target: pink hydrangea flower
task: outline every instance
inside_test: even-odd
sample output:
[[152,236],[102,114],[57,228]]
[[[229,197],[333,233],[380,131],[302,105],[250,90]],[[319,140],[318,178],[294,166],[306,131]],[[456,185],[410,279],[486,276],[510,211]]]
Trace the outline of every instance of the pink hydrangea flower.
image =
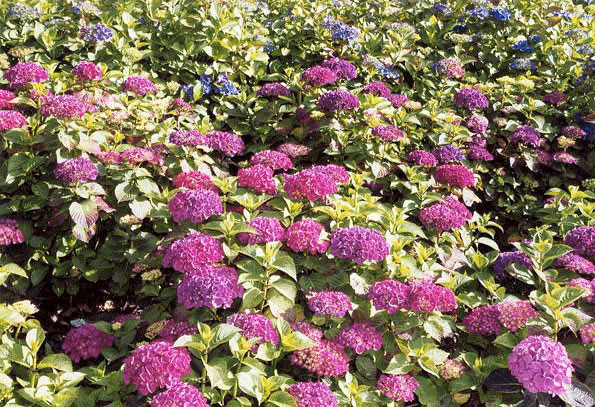
[[12,110],[0,110],[0,134],[10,130],[23,127],[28,124],[27,119],[24,115],[19,112]]
[[291,364],[301,367],[320,377],[337,377],[342,375],[349,371],[349,357],[345,352],[343,346],[335,342],[329,341],[321,338],[318,344],[310,348],[295,351],[290,355]]
[[187,220],[194,223],[199,223],[204,221],[213,216],[221,215],[223,212],[223,208],[221,200],[218,194],[210,190],[202,189],[191,190],[189,189],[184,189],[175,194],[168,204],[168,208],[172,215],[174,222],[181,222]]
[[379,378],[376,384],[376,388],[382,392],[384,396],[399,402],[403,401],[406,402],[414,401],[414,393],[419,385],[416,379],[409,375],[386,375],[382,374]]
[[310,86],[319,87],[329,84],[334,84],[338,79],[337,75],[330,69],[325,67],[317,66],[312,67],[308,68],[303,72],[301,76],[301,80]]
[[350,327],[342,329],[336,339],[336,341],[345,347],[354,350],[357,354],[361,354],[368,350],[374,350],[376,351],[381,349],[383,344],[382,336],[373,325],[367,322],[354,322]]
[[375,136],[386,142],[391,142],[396,141],[404,137],[404,132],[394,126],[377,126],[373,128],[372,133]]
[[294,398],[298,407],[338,407],[338,402],[336,396],[326,384],[322,382],[299,382],[301,383],[290,384],[288,391]]
[[75,362],[79,362],[83,359],[88,359],[98,357],[101,353],[103,349],[111,347],[115,339],[114,337],[97,329],[94,325],[88,324],[78,328],[72,328],[68,333],[62,345],[62,350]]
[[52,116],[61,119],[65,119],[82,118],[83,115],[88,112],[97,112],[98,110],[92,105],[83,101],[76,96],[72,95],[60,95],[48,97],[45,103],[41,106],[40,111],[42,115],[47,117]]
[[438,285],[426,280],[417,280],[410,283],[408,306],[411,311],[428,313],[433,311],[450,312],[454,311],[457,307],[457,305],[454,292],[448,288]]
[[122,84],[122,89],[136,94],[141,97],[149,93],[156,93],[158,92],[157,88],[153,82],[145,78],[132,76],[127,78]]
[[357,70],[355,66],[348,61],[337,58],[331,58],[324,61],[321,65],[324,68],[328,68],[336,74],[338,78],[342,79],[351,80],[357,78]]
[[422,209],[419,216],[420,220],[424,225],[433,227],[438,231],[450,231],[458,229],[464,226],[472,217],[471,212],[467,209],[465,205],[461,203],[456,199],[452,197],[446,197],[444,202],[435,203],[429,207]]
[[519,329],[524,327],[529,319],[536,318],[538,315],[531,305],[529,301],[507,301],[498,304],[497,307],[499,315],[498,317],[500,322],[508,329],[515,332]]
[[0,246],[6,246],[14,244],[19,244],[25,241],[24,235],[22,233],[18,228],[18,223],[16,220],[9,218],[0,218]]
[[255,217],[248,225],[256,231],[256,233],[241,232],[237,234],[238,241],[243,244],[253,245],[285,240],[285,231],[278,219],[266,217]]
[[502,329],[502,325],[499,319],[500,314],[496,305],[488,305],[475,308],[471,313],[464,318],[463,324],[468,332],[483,335],[494,335],[499,333]]
[[351,259],[357,264],[361,264],[365,261],[376,263],[384,260],[389,253],[389,249],[384,236],[378,231],[357,226],[350,228],[339,228],[331,234],[331,254],[340,259]]
[[310,310],[314,312],[316,316],[328,316],[336,318],[343,318],[347,313],[353,309],[349,296],[340,291],[321,291],[311,296],[308,300],[308,306]]
[[392,280],[385,280],[374,283],[369,289],[368,298],[372,303],[375,309],[380,310],[385,310],[390,314],[409,308],[410,288],[408,285]]
[[311,219],[304,219],[292,224],[286,231],[286,241],[291,250],[297,253],[308,253],[312,255],[325,253],[329,245],[329,241],[320,241],[321,235],[324,228],[321,224]]
[[174,347],[172,342],[165,340],[158,340],[135,349],[129,357],[124,361],[123,380],[125,385],[132,383],[138,390],[141,395],[148,395],[160,388],[168,388],[176,384],[181,383],[182,376],[191,373],[190,362],[191,364],[191,358],[187,349],[183,347]]
[[471,187],[475,185],[475,180],[473,172],[463,165],[450,164],[446,164],[437,167],[434,175],[437,182],[444,184],[451,185],[460,188]]
[[576,254],[568,253],[558,258],[554,263],[553,266],[556,267],[564,268],[579,274],[583,274],[587,275],[591,274],[595,274],[595,267],[592,262]]
[[587,325],[580,328],[580,334],[581,340],[583,344],[595,343],[595,324],[589,324],[591,325]]
[[31,83],[41,83],[49,79],[49,73],[36,63],[34,62],[20,62],[4,72],[4,79],[9,80],[9,88],[13,89],[18,88]]
[[286,86],[281,83],[275,82],[267,83],[262,86],[256,93],[258,96],[267,97],[290,96],[291,92]]
[[180,239],[172,243],[166,250],[163,262],[163,267],[171,267],[180,272],[187,273],[200,272],[204,265],[218,263],[224,258],[224,254],[222,244],[212,237],[199,232],[193,232]]
[[276,195],[278,192],[274,176],[274,170],[266,166],[259,164],[257,164],[247,168],[243,168],[238,171],[238,187],[251,189],[260,194]]
[[545,392],[555,395],[559,395],[563,394],[570,388],[572,377],[573,367],[566,351],[562,344],[544,336],[530,336],[522,341],[514,347],[512,352],[508,359],[509,369],[513,376],[517,378],[526,389],[533,393]]
[[467,369],[464,363],[451,359],[446,359],[443,363],[437,366],[439,374],[443,379],[448,381],[451,380],[456,379],[460,377],[464,374]]
[[242,153],[245,147],[242,138],[231,133],[219,131],[208,133],[209,146],[215,150],[221,151],[224,155],[228,157],[232,157],[238,155]]
[[270,343],[276,346],[279,342],[279,336],[272,322],[264,316],[259,314],[249,314],[237,313],[227,317],[227,323],[242,329],[242,336],[247,339],[256,338],[260,338],[259,342],[251,348],[251,352],[256,352],[258,348],[258,344],[262,344],[266,342]]
[[381,82],[373,82],[364,86],[361,92],[365,94],[370,94],[381,97],[388,98],[391,96],[391,92],[389,88],[385,84]]
[[150,148],[142,147],[135,147],[133,148],[127,149],[120,154],[122,161],[131,164],[139,164],[145,162],[154,165],[161,165],[164,160],[160,153]]
[[219,193],[219,188],[215,186],[208,175],[199,171],[191,171],[189,172],[183,172],[179,174],[174,178],[173,182],[174,188],[186,188],[195,190],[199,189],[203,189]]
[[195,146],[200,145],[205,146],[209,146],[209,140],[206,136],[199,132],[195,130],[177,130],[172,133],[169,138],[170,143],[179,146]]
[[414,163],[415,165],[419,165],[423,166],[432,167],[437,165],[437,160],[435,156],[430,152],[422,150],[416,150],[409,153],[407,157],[407,161]]
[[172,319],[168,321],[159,333],[159,337],[172,342],[176,340],[183,335],[190,335],[195,334],[199,331],[196,326],[192,326],[186,321],[176,321]]
[[[6,90],[0,90],[0,109],[13,110],[16,105],[9,102],[11,101],[17,97],[14,93]],[[0,130],[2,127],[2,121],[0,118]]]
[[464,88],[459,90],[454,97],[454,101],[455,105],[459,107],[463,107],[469,110],[481,110],[485,109],[489,107],[489,102],[487,98],[479,91],[475,89]]
[[291,158],[295,158],[295,157],[307,155],[311,150],[310,148],[304,145],[291,143],[284,143],[277,147],[277,151],[279,151],[287,155]]
[[71,184],[88,181],[89,180],[95,180],[99,174],[97,166],[90,161],[87,157],[78,157],[80,158],[69,159],[57,164],[54,170],[54,177],[64,184]]
[[163,392],[156,394],[151,401],[151,407],[209,407],[208,402],[202,394],[196,387],[183,383],[176,383]]
[[96,64],[87,61],[83,61],[76,65],[73,69],[73,74],[77,76],[80,81],[85,81],[102,80],[102,72],[100,68]]
[[204,307],[212,309],[221,308],[227,309],[231,307],[235,298],[241,298],[244,292],[243,287],[238,284],[238,276],[235,269],[228,267],[218,267],[206,266],[199,272],[186,274],[183,280],[177,289],[178,303],[183,304],[187,309]]
[[255,153],[250,160],[251,165],[262,165],[270,168],[274,170],[280,170],[278,169],[288,170],[294,167],[290,157],[284,153],[278,151],[270,150],[266,150]]

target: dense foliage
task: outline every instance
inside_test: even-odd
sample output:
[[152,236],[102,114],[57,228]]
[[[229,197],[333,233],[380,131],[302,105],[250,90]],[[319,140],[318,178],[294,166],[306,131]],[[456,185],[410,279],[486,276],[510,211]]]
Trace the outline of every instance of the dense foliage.
[[595,6],[592,1],[520,0],[487,1],[341,0],[198,1],[194,0],[32,0],[0,4],[0,404],[10,406],[294,407],[449,406],[594,406],[595,261]]

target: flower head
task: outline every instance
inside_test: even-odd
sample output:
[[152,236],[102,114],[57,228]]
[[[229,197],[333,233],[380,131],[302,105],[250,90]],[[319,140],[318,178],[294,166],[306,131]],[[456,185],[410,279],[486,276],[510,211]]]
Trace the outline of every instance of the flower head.
[[458,59],[454,58],[445,58],[447,59],[442,59],[434,64],[433,63],[432,69],[436,71],[438,74],[446,76],[448,78],[461,78],[465,74],[465,70]]
[[285,154],[291,158],[295,158],[295,157],[307,155],[311,150],[310,148],[304,145],[290,143],[286,143],[278,146],[276,150],[281,152]]
[[569,388],[571,383],[573,368],[567,353],[564,347],[560,342],[556,342],[550,338],[543,336],[530,336],[522,341],[514,347],[512,353],[508,359],[509,369],[513,376],[517,378],[526,389],[533,393],[546,392],[555,395],[564,394]]
[[224,258],[223,248],[221,243],[212,237],[199,232],[193,232],[180,239],[172,243],[166,250],[163,262],[163,267],[171,267],[180,272],[187,273],[200,272],[204,265],[218,263]]
[[347,328],[342,329],[339,333],[336,339],[337,342],[347,348],[350,348],[358,354],[362,354],[367,350],[374,350],[376,351],[381,349],[383,344],[382,336],[373,325],[367,322],[355,322]]
[[341,376],[349,370],[349,357],[345,352],[343,346],[335,342],[329,341],[321,338],[317,345],[310,348],[299,350],[292,352],[290,359],[292,364],[303,368],[315,374],[320,377],[334,377]]
[[477,114],[473,114],[466,122],[466,127],[474,133],[479,134],[484,133],[488,129],[489,123],[488,119],[484,116]]
[[595,343],[595,324],[589,324],[591,325],[587,325],[580,328],[580,336],[583,344],[594,343]]
[[442,364],[437,366],[440,376],[445,380],[451,380],[456,379],[462,376],[467,369],[464,363],[451,359],[446,359]]
[[314,66],[309,68],[308,68],[303,72],[301,76],[301,80],[310,86],[319,87],[329,84],[334,84],[338,80],[338,76],[334,71],[327,67]]
[[316,316],[329,316],[335,318],[341,318],[345,316],[345,314],[353,309],[349,296],[339,291],[322,291],[311,296],[308,300],[308,306],[310,310],[314,312]]
[[390,95],[391,97],[391,92],[389,88],[385,84],[381,82],[373,82],[364,86],[361,93],[367,94],[371,94],[376,96],[380,96],[388,99]]
[[77,77],[79,81],[89,81],[98,80],[102,79],[102,73],[100,68],[95,63],[87,61],[83,61],[76,65],[73,69],[73,74]]
[[414,400],[414,393],[419,385],[416,379],[409,375],[386,375],[382,374],[379,378],[376,384],[376,388],[382,392],[385,397],[398,401],[410,402]]
[[435,203],[429,207],[422,209],[419,216],[422,223],[427,226],[432,226],[438,231],[451,231],[463,227],[472,216],[471,212],[467,209],[465,205],[461,203],[456,199],[452,197],[447,197],[444,202],[439,202]]
[[154,392],[159,388],[170,387],[181,382],[182,376],[191,373],[190,365],[191,361],[190,355],[187,349],[183,347],[174,347],[172,342],[165,340],[159,340],[136,348],[129,357],[124,361],[123,380],[126,385],[133,383],[136,387],[141,395],[147,395]]
[[422,150],[414,150],[407,155],[407,161],[411,162],[417,165],[432,167],[437,164],[437,160],[435,156],[430,152]]
[[259,314],[249,314],[237,313],[227,317],[227,323],[242,329],[242,336],[247,339],[256,338],[260,338],[259,342],[251,348],[252,352],[256,352],[258,348],[258,344],[268,342],[274,345],[277,345],[279,341],[279,336],[272,322],[264,316]]
[[25,240],[23,233],[19,229],[18,222],[15,220],[10,218],[0,217],[0,246],[6,246],[14,244],[19,244],[24,242]]
[[542,144],[542,140],[539,133],[532,127],[525,125],[517,127],[509,136],[510,143],[517,144],[522,144],[531,146],[538,147]]
[[383,235],[377,230],[357,226],[350,228],[339,228],[331,234],[331,254],[340,259],[351,259],[357,264],[361,264],[365,261],[376,263],[382,261],[389,253],[389,248]]
[[179,146],[195,146],[200,145],[205,146],[209,146],[209,141],[207,137],[201,133],[195,130],[177,130],[172,133],[169,138],[170,143]]
[[357,78],[357,70],[355,66],[348,61],[336,58],[331,58],[324,61],[321,65],[324,68],[328,68],[336,74],[338,78],[343,79],[349,80]]
[[210,147],[216,150],[221,151],[224,155],[228,157],[232,157],[238,155],[242,153],[245,147],[242,138],[231,133],[219,131],[208,134],[209,143]]
[[311,219],[306,218],[296,222],[289,226],[286,232],[286,241],[291,250],[297,253],[308,253],[312,255],[325,253],[329,245],[329,241],[321,241],[321,234],[325,228],[321,224]]
[[184,278],[177,290],[178,299],[178,303],[183,304],[187,309],[205,307],[211,309],[222,308],[226,309],[231,307],[235,298],[241,298],[244,292],[243,287],[238,284],[238,276],[235,269],[227,267],[222,267],[204,266],[201,270],[194,273],[185,274]]
[[276,195],[278,192],[274,176],[274,170],[266,166],[259,164],[247,168],[243,168],[238,171],[238,186],[242,188],[249,188],[260,194],[265,193],[269,195]]
[[209,407],[208,402],[202,394],[196,387],[181,382],[173,385],[163,392],[156,394],[151,401],[151,407],[182,407],[186,406],[199,407]]
[[483,335],[494,335],[499,333],[502,329],[502,325],[499,319],[500,314],[496,305],[488,305],[475,308],[471,313],[464,318],[463,323],[467,331],[471,333],[475,333]]
[[72,95],[60,95],[56,96],[54,95],[47,98],[46,102],[41,106],[40,111],[42,115],[47,117],[52,116],[61,119],[67,119],[80,118],[87,112],[96,112],[99,110],[94,106],[82,101],[79,97]]
[[64,184],[71,184],[91,180],[95,180],[99,174],[97,166],[91,162],[87,157],[80,157],[79,158],[69,159],[57,164],[54,173],[55,178]]
[[493,268],[497,275],[501,277],[505,275],[504,273],[510,264],[517,264],[525,267],[529,269],[533,269],[533,264],[530,258],[524,253],[518,250],[508,252],[501,252],[496,260],[493,264]]
[[375,283],[371,286],[368,294],[368,298],[372,303],[375,309],[380,310],[386,310],[390,315],[398,311],[409,308],[410,288],[408,285],[392,280],[384,280]]
[[285,231],[278,219],[260,216],[253,219],[248,225],[256,231],[256,233],[241,232],[237,234],[238,241],[243,244],[247,244],[251,245],[258,244],[263,244],[271,242],[281,241],[285,241]]
[[9,88],[13,89],[22,87],[22,86],[33,83],[41,83],[49,79],[49,73],[36,63],[34,62],[20,62],[4,72],[4,79],[9,80]]
[[571,253],[567,253],[555,260],[553,266],[567,269],[576,273],[588,275],[589,274],[595,274],[595,266],[588,260],[576,254]]
[[294,168],[290,157],[286,154],[282,152],[271,150],[264,150],[254,154],[250,161],[251,165],[262,165],[270,168],[274,170],[282,169],[287,170]]
[[575,228],[567,234],[564,240],[564,244],[571,246],[576,254],[589,257],[595,257],[595,226],[581,226]]
[[398,140],[404,137],[404,132],[392,125],[390,126],[377,126],[373,128],[372,133],[375,136],[386,142],[390,142]]
[[68,333],[62,345],[63,351],[68,354],[73,361],[78,363],[82,359],[86,359],[98,357],[101,353],[103,349],[111,347],[115,339],[114,337],[97,329],[94,325],[88,324],[78,328],[72,328]]
[[507,301],[497,304],[499,314],[499,321],[508,329],[515,332],[519,329],[524,327],[529,319],[536,318],[538,315],[531,305],[529,301]]
[[172,319],[167,321],[163,327],[159,330],[158,336],[163,339],[170,341],[174,341],[178,339],[181,335],[190,335],[195,334],[199,331],[196,326],[192,326],[186,321],[176,321]]
[[290,385],[287,391],[291,394],[297,403],[297,407],[338,407],[338,402],[336,396],[326,384],[322,382],[301,382]]
[[451,145],[445,145],[447,146],[442,146],[433,151],[434,156],[435,156],[439,163],[444,164],[452,162],[458,162],[462,161],[465,157],[462,151],[456,147]]
[[568,98],[567,97],[563,92],[552,92],[550,93],[549,93],[544,96],[544,100],[545,102],[553,105],[557,105],[566,102]]
[[[12,110],[17,106],[9,101],[11,101],[17,97],[13,92],[6,90],[0,90],[0,109]],[[7,119],[0,119],[0,132],[4,130],[1,129],[5,126],[3,121]]]
[[444,184],[451,185],[460,188],[471,187],[475,185],[475,180],[473,172],[463,165],[446,164],[437,167],[434,175],[437,182]]
[[454,96],[454,101],[455,105],[459,107],[463,107],[469,110],[481,110],[485,109],[489,107],[489,102],[487,98],[479,91],[475,89],[463,88]]
[[256,92],[258,96],[267,97],[290,96],[291,92],[286,86],[281,83],[275,82],[270,83],[266,83]]
[[325,111],[332,113],[338,110],[357,110],[360,105],[358,98],[354,95],[346,91],[338,89],[340,90],[329,91],[323,94],[320,98],[318,102],[318,108]]
[[22,113],[12,110],[0,110],[0,134],[10,130],[23,127],[28,124],[27,119]]
[[214,215],[221,215],[223,212],[222,202],[218,194],[210,190],[202,189],[190,190],[192,189],[184,189],[175,194],[168,204],[168,208],[175,222],[182,222],[186,220],[195,223],[199,223]]
[[157,88],[153,82],[146,78],[138,77],[132,76],[134,77],[128,77],[122,84],[122,90],[132,92],[139,96],[143,96],[149,93],[156,93],[158,92]]
[[174,178],[173,182],[173,186],[176,188],[201,189],[209,190],[218,193],[219,189],[214,185],[209,176],[210,175],[205,174],[200,171],[192,171],[188,172],[183,172],[179,174]]
[[433,311],[450,312],[454,311],[457,307],[454,292],[448,288],[438,285],[426,280],[417,280],[409,283],[409,298],[407,302],[408,307],[411,311],[428,313]]

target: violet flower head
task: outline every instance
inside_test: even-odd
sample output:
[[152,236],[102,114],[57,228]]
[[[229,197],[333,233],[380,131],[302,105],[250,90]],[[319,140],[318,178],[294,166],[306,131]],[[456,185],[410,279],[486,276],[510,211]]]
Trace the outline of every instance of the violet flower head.
[[278,146],[276,150],[281,152],[292,158],[303,156],[307,155],[311,150],[310,148],[304,145],[291,143],[285,143],[279,146]]
[[172,216],[173,222],[182,222],[187,220],[194,223],[199,223],[204,221],[213,216],[221,215],[223,212],[223,208],[221,200],[218,194],[212,191],[203,189],[192,190],[188,189],[184,189],[175,194],[168,204],[168,208]]
[[188,103],[182,99],[180,98],[176,98],[171,101],[171,102],[168,108],[169,110],[173,110],[189,112],[193,111],[193,107]]
[[389,248],[383,235],[377,230],[357,226],[350,228],[339,228],[331,234],[331,254],[340,259],[351,259],[357,264],[361,264],[367,261],[374,263],[383,261],[389,253]]
[[534,147],[538,147],[542,144],[542,140],[540,135],[535,129],[527,125],[523,125],[516,128],[509,136],[509,141],[514,144],[519,144],[528,145]]
[[562,136],[572,139],[582,139],[587,136],[587,134],[584,130],[577,126],[566,126],[562,128],[561,133]]
[[432,65],[432,69],[436,71],[440,75],[442,75],[448,78],[460,78],[465,74],[465,70],[458,59],[454,58],[446,58],[440,60]]
[[404,132],[394,126],[390,125],[388,126],[377,126],[373,128],[372,133],[375,136],[386,142],[391,142],[396,141],[404,137]]
[[316,316],[326,316],[336,318],[343,318],[348,312],[353,310],[353,308],[349,296],[339,291],[321,291],[311,296],[308,300],[308,306],[310,310],[314,312]]
[[201,271],[196,273],[186,274],[177,289],[178,303],[182,304],[188,309],[204,307],[211,309],[216,309],[221,308],[226,309],[231,307],[234,299],[242,297],[244,290],[242,286],[238,284],[238,276],[235,269],[227,267],[219,267],[205,266]]
[[489,107],[489,102],[487,98],[479,91],[474,89],[467,88],[463,88],[457,92],[457,93],[454,97],[454,102],[457,107],[463,107],[471,111],[476,110],[481,110],[485,109]]
[[566,102],[568,98],[567,97],[563,92],[553,92],[546,94],[543,99],[546,103],[556,106],[559,104]]
[[338,89],[340,90],[329,91],[323,94],[320,98],[318,102],[318,108],[327,112],[332,113],[338,110],[357,110],[360,105],[358,98],[354,95],[346,91]]
[[465,124],[468,129],[472,132],[478,134],[482,134],[488,129],[489,125],[489,121],[485,116],[477,114],[473,114],[469,119],[468,118]]
[[229,157],[233,157],[242,153],[243,153],[245,147],[242,138],[238,136],[231,133],[220,131],[216,131],[208,134],[208,138],[210,147],[214,149],[222,152],[225,156]]
[[410,310],[416,312],[422,312],[427,313],[435,311],[448,312],[453,312],[457,307],[457,305],[454,292],[448,288],[438,285],[426,280],[417,280],[409,283],[409,298],[407,303]]
[[290,197],[297,200],[301,200],[305,198],[312,202],[322,199],[329,195],[336,193],[338,189],[337,183],[333,177],[327,172],[318,167],[312,167],[303,170],[295,174],[284,174],[284,190]]
[[326,384],[322,382],[298,382],[300,383],[291,384],[287,391],[295,400],[298,407],[338,407],[338,402],[336,396]]
[[25,240],[23,233],[19,230],[19,226],[17,221],[11,218],[0,217],[0,246],[6,246],[14,244],[22,244]]
[[392,94],[387,97],[387,98],[393,105],[394,106],[398,108],[404,105],[407,107],[406,103],[410,102],[410,101],[406,96],[399,94]]
[[460,188],[471,187],[475,185],[475,178],[473,172],[463,165],[447,164],[436,167],[434,177],[438,183],[449,185]]
[[464,226],[472,217],[471,212],[467,209],[465,205],[461,203],[456,199],[452,197],[446,197],[444,202],[439,202],[435,203],[429,207],[422,209],[419,216],[420,220],[424,225],[434,227],[438,232],[455,230]]
[[351,80],[357,78],[357,70],[355,66],[348,61],[336,58],[331,58],[325,61],[320,65],[324,68],[328,68],[336,74],[339,79]]
[[201,392],[194,386],[180,382],[173,385],[163,392],[157,394],[152,398],[151,407],[182,407],[186,406],[197,407],[209,407],[209,404]]
[[159,332],[159,337],[172,342],[176,340],[180,337],[184,335],[190,335],[195,334],[199,331],[196,326],[192,326],[186,321],[176,321],[171,318]]
[[87,61],[83,61],[76,65],[73,69],[73,74],[77,77],[79,81],[87,81],[102,80],[102,72],[100,68],[95,63]]
[[337,342],[345,347],[353,350],[359,355],[363,354],[366,350],[372,350],[376,351],[381,349],[383,344],[382,336],[374,326],[367,322],[355,322],[350,326],[340,331],[336,339]]
[[290,358],[291,364],[301,367],[320,377],[336,377],[344,375],[349,369],[349,357],[345,352],[343,346],[335,342],[329,341],[325,339],[321,339],[318,344],[310,348],[299,350],[292,352]]
[[10,130],[23,127],[28,124],[27,118],[21,113],[17,111],[11,110],[0,110],[0,134]]
[[364,86],[361,93],[367,94],[371,94],[377,96],[383,97],[388,99],[391,95],[391,91],[384,83],[380,82],[373,82]]
[[54,177],[64,184],[71,184],[88,181],[89,180],[95,180],[99,174],[97,166],[90,161],[87,157],[78,157],[80,158],[69,159],[57,164],[54,170]]
[[67,353],[71,360],[78,363],[83,359],[95,358],[99,356],[103,349],[111,347],[115,339],[114,337],[98,329],[93,324],[88,324],[78,328],[71,328],[66,337],[62,345],[62,350]]
[[442,146],[438,148],[433,151],[434,156],[436,157],[439,163],[444,164],[454,162],[459,162],[465,159],[463,152],[456,147],[449,145],[445,145],[447,146]]
[[533,393],[544,392],[554,395],[560,395],[565,393],[570,388],[573,370],[572,364],[564,347],[561,342],[556,342],[550,338],[543,336],[530,336],[522,341],[514,347],[512,352],[508,359],[509,369],[513,376],[528,390]]
[[471,146],[470,146],[467,152],[467,156],[470,160],[479,161],[491,161],[495,158],[494,157],[489,151],[484,148],[473,145]]
[[578,159],[569,153],[565,151],[559,151],[552,154],[552,159],[556,162],[558,162],[566,164],[576,164],[578,163]]
[[372,303],[376,310],[385,310],[390,314],[409,308],[410,288],[408,285],[392,280],[384,280],[375,283],[369,288],[368,298]]
[[552,266],[566,269],[574,272],[580,274],[588,275],[595,274],[595,267],[593,263],[583,257],[576,254],[571,253],[567,253],[555,260]]
[[174,347],[172,342],[164,340],[158,340],[142,346],[134,350],[130,356],[124,361],[123,380],[125,385],[132,383],[138,390],[141,395],[148,395],[160,388],[170,387],[181,382],[182,376],[191,373],[190,362],[191,364],[191,358],[187,349],[183,347]]
[[530,258],[524,253],[519,250],[508,252],[501,252],[496,260],[493,264],[494,270],[499,277],[504,277],[506,269],[510,264],[517,264],[525,267],[529,269],[533,269],[533,264]]
[[52,116],[61,119],[66,119],[81,118],[87,112],[96,112],[98,111],[96,107],[85,102],[73,95],[60,95],[56,96],[48,97],[46,101],[40,108],[40,112],[43,116],[48,117]]
[[41,83],[49,79],[49,73],[36,63],[34,62],[20,62],[4,72],[4,77],[9,83],[9,88],[13,89],[22,87],[28,84],[35,83]]
[[437,160],[435,156],[430,152],[422,150],[414,150],[407,155],[407,161],[412,162],[413,164],[422,166],[433,167],[437,165]]
[[332,70],[326,67],[316,66],[308,68],[303,72],[301,76],[301,80],[310,86],[319,87],[330,84],[334,84],[338,79],[337,74]]
[[591,324],[581,327],[579,331],[582,343],[585,344],[591,343],[595,343],[595,324]]
[[595,226],[581,226],[575,228],[567,234],[563,243],[573,248],[575,254],[592,258],[595,257]]
[[286,232],[286,242],[292,251],[299,253],[307,253],[313,255],[321,254],[326,252],[329,245],[329,241],[321,241],[321,235],[324,229],[324,227],[319,223],[311,219],[302,219],[289,226]]
[[497,304],[497,308],[499,313],[499,320],[505,327],[515,333],[519,329],[524,327],[529,319],[537,318],[538,316],[537,312],[536,312],[528,301],[508,301]]
[[280,170],[278,169],[288,170],[294,167],[290,157],[286,154],[278,151],[270,150],[264,150],[256,153],[252,156],[250,161],[251,165],[262,165],[270,168],[274,170]]
[[266,97],[270,97],[272,98],[280,96],[288,96],[292,93],[286,86],[281,83],[275,82],[270,83],[266,83],[255,93],[259,96]]
[[248,225],[256,231],[256,233],[242,232],[237,234],[237,238],[240,243],[249,245],[264,244],[271,242],[284,241],[285,239],[285,231],[278,219],[268,217],[260,216],[253,219]]
[[142,147],[136,147],[127,149],[120,154],[122,161],[129,164],[133,164],[148,163],[154,165],[161,165],[163,162],[163,158],[160,153],[150,148]]
[[272,322],[264,316],[259,314],[249,314],[237,313],[227,317],[227,323],[242,329],[242,336],[247,339],[256,338],[260,338],[259,342],[251,348],[251,352],[256,352],[258,348],[258,344],[262,344],[266,342],[276,345],[279,343],[279,336]]
[[205,174],[200,171],[191,171],[189,172],[183,172],[179,174],[174,178],[173,183],[174,188],[186,188],[194,190],[201,189],[209,190],[219,194],[219,188],[214,185],[209,176],[210,175]]
[[389,398],[398,402],[409,402],[414,400],[414,393],[419,385],[416,379],[409,375],[387,375],[381,374],[376,384],[376,389],[381,391],[385,397]]
[[158,92],[157,88],[153,82],[145,78],[132,76],[127,78],[122,84],[122,90],[134,93],[141,97],[149,93],[156,93]]
[[199,272],[207,265],[221,262],[225,256],[223,250],[222,244],[211,236],[198,232],[193,232],[180,239],[172,243],[166,250],[163,260],[163,267],[171,267],[180,272],[185,273],[190,273]]
[[276,195],[278,192],[274,176],[274,170],[266,166],[259,164],[247,168],[243,168],[238,171],[238,187],[243,188],[248,188],[260,194]]
[[177,146],[195,146],[200,145],[205,146],[209,146],[209,141],[207,137],[201,133],[195,130],[177,130],[172,133],[169,138],[169,142]]
[[310,323],[303,321],[297,321],[290,324],[291,330],[295,332],[298,332],[303,334],[314,341],[318,343],[322,339],[324,335],[322,331],[318,329],[313,327]]
[[496,305],[489,305],[487,306],[481,306],[476,308],[468,315],[463,320],[463,324],[468,332],[483,335],[494,335],[499,333],[502,329],[502,325],[499,319],[500,314]]
[[[0,90],[0,109],[12,110],[17,106],[9,101],[11,101],[17,97],[13,92],[5,90]],[[4,125],[4,120],[0,120],[0,132],[4,130],[1,130]],[[19,127],[21,126],[16,126]]]

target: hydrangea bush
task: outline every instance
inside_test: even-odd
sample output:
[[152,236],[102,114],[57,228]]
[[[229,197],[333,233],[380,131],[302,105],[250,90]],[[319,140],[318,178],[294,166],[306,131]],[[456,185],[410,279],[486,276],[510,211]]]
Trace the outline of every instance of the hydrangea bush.
[[96,1],[10,1],[0,3],[0,406],[222,406],[309,407],[442,406],[595,406],[593,371],[595,332],[595,117],[595,62],[592,1],[444,1],[380,0]]

